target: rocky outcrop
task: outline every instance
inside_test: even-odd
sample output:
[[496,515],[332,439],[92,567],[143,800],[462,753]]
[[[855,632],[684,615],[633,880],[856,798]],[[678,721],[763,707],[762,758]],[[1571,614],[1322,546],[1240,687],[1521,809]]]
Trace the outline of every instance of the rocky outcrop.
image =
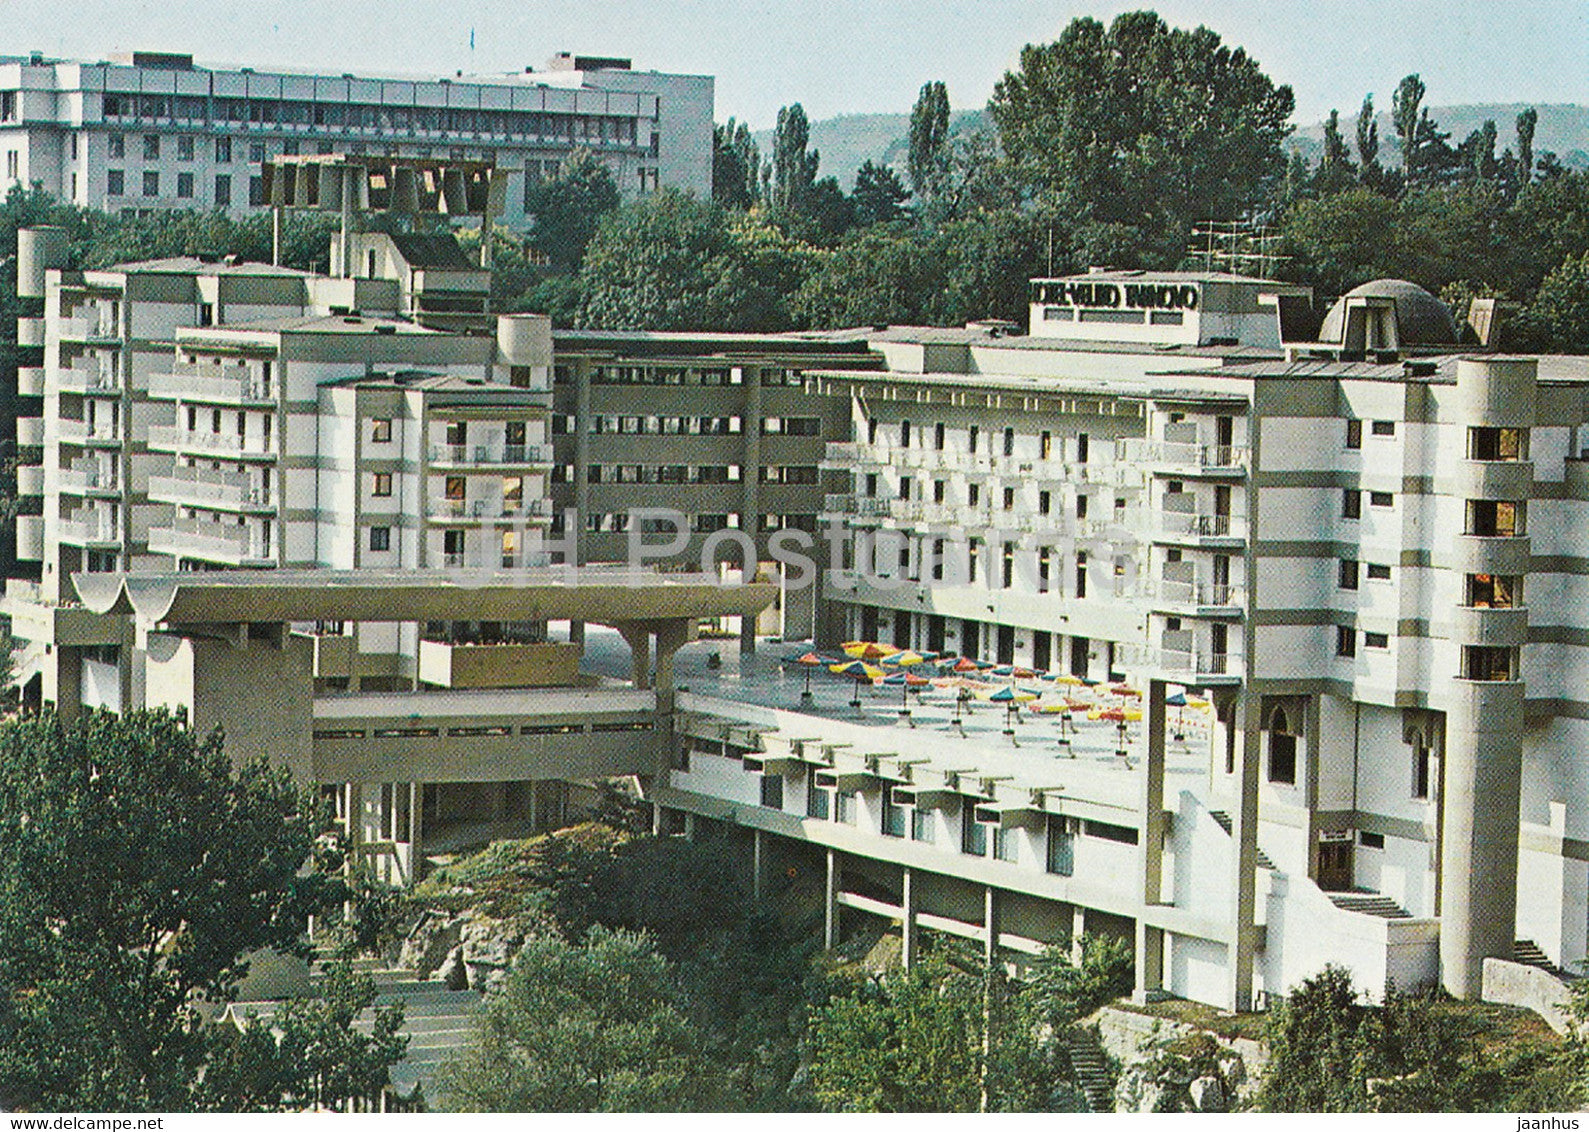
[[505,977],[528,934],[524,926],[473,910],[455,913],[429,910],[422,915],[403,942],[398,966],[415,970],[418,978],[442,982],[450,989],[470,988],[484,993]]

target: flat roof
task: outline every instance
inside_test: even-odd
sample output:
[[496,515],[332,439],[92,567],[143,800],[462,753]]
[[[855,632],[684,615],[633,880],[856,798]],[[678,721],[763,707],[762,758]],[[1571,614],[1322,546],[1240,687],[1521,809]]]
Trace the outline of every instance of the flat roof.
[[283,623],[313,621],[525,621],[575,619],[604,624],[752,615],[773,604],[778,589],[772,583],[728,583],[703,574],[668,574],[627,569],[554,567],[525,571],[415,570],[238,570],[203,573],[74,574],[71,578],[84,604],[96,613],[130,615],[145,625]]

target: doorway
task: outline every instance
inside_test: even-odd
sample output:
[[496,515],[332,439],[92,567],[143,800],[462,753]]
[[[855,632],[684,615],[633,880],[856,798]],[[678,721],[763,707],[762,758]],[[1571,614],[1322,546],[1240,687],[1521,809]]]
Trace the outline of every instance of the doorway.
[[1318,849],[1316,882],[1324,891],[1347,891],[1353,887],[1353,843],[1349,835],[1322,834]]

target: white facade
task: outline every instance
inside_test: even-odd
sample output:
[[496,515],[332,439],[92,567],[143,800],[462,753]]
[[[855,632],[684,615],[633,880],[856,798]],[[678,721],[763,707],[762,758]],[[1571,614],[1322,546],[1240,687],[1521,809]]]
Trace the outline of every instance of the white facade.
[[364,153],[491,162],[510,174],[503,223],[523,224],[526,188],[555,171],[573,149],[588,149],[608,166],[626,197],[670,186],[710,196],[713,81],[710,77],[631,71],[625,61],[604,61],[595,69],[538,71],[498,78],[407,78],[217,69],[194,65],[191,57],[137,53],[129,61],[95,63],[14,59],[0,61],[0,171],[6,184],[39,185],[63,201],[114,212],[216,208],[239,213],[262,205],[262,166],[269,158],[286,154]]

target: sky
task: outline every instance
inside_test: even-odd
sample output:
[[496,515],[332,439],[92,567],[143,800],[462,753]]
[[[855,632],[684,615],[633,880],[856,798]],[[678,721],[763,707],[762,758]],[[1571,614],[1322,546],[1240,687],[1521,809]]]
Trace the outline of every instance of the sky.
[[1064,0],[389,0],[251,0],[0,0],[0,54],[40,50],[55,57],[96,59],[134,49],[192,52],[202,61],[329,71],[487,74],[538,67],[556,51],[633,57],[636,68],[715,75],[717,119],[734,116],[758,129],[772,125],[779,107],[799,100],[814,120],[846,113],[907,112],[924,81],[944,80],[955,108],[981,107],[1025,43],[1052,41],[1076,15],[1108,19],[1122,11],[1151,6],[1173,26],[1207,25],[1257,58],[1272,79],[1293,86],[1299,125],[1318,121],[1333,107],[1350,116],[1370,91],[1383,109],[1402,74],[1421,72],[1431,106],[1478,102],[1589,103],[1589,0],[1539,0],[1483,4],[1454,0],[1175,0],[1075,3]]

